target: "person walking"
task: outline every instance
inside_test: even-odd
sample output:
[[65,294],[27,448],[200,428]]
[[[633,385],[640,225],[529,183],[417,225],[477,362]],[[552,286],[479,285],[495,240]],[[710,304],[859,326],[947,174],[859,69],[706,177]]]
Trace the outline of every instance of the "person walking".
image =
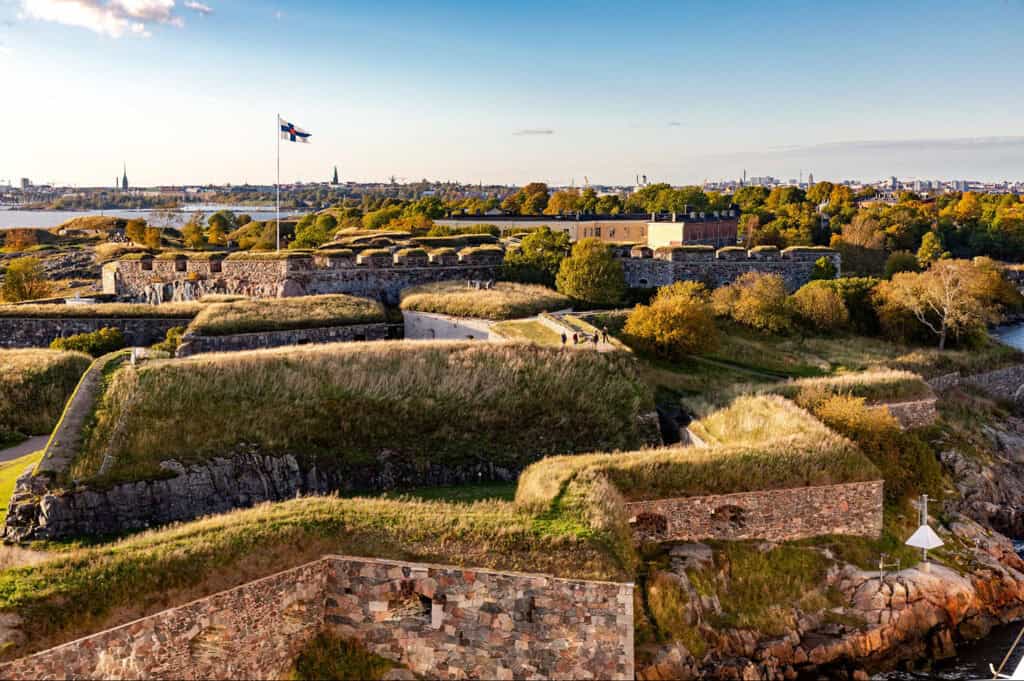
[[563,347],[566,345],[567,341],[567,336],[565,332],[562,332],[561,337],[561,343]]
[[574,332],[572,337],[574,345],[578,345],[579,341],[578,333]]
[[609,342],[607,328],[603,327],[601,332],[602,336],[602,341],[606,344]]
[[592,337],[592,342],[595,348],[597,348],[599,340],[598,334],[594,333]]

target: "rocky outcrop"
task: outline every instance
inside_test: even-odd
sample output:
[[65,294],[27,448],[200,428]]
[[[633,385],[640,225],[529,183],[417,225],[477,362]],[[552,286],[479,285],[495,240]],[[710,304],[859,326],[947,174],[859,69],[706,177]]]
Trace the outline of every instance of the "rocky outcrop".
[[271,456],[261,453],[258,448],[242,446],[231,456],[213,459],[201,465],[185,466],[175,460],[161,463],[167,477],[120,484],[105,488],[78,485],[70,489],[56,489],[47,477],[27,474],[18,480],[9,507],[4,536],[6,540],[51,539],[75,536],[104,536],[186,520],[269,501],[280,501],[300,495],[356,491],[380,491],[418,486],[441,486],[483,481],[513,481],[520,471],[483,462],[453,466],[433,464],[421,469],[388,449],[379,452],[375,461],[362,467],[328,471],[305,458],[293,455]]
[[[880,577],[878,572],[867,572],[848,565],[831,569],[823,586],[840,594],[840,606],[809,614],[793,605],[792,620],[796,624],[783,635],[769,637],[748,629],[702,629],[713,643],[704,657],[697,660],[679,641],[660,648],[648,656],[648,662],[638,668],[637,678],[651,680],[704,678],[766,680],[825,677],[830,678],[867,679],[867,672],[892,668],[906,661],[952,657],[959,642],[985,637],[994,626],[1024,617],[1024,565],[1009,540],[962,515],[953,515],[946,539],[970,548],[971,570],[963,573],[936,564],[914,567]],[[681,616],[689,625],[701,626],[721,613],[717,598],[693,588],[685,570],[700,569],[698,560],[710,564],[710,550],[698,544],[675,548],[670,555],[672,569],[681,589],[690,596],[688,608]]]

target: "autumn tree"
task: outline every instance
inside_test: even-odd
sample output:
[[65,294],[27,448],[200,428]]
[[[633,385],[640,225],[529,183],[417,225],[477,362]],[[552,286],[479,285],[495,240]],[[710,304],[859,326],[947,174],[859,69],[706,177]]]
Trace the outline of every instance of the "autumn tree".
[[0,287],[0,296],[7,302],[18,302],[28,300],[33,300],[46,297],[51,292],[51,285],[47,279],[40,260],[34,257],[22,257],[12,260],[5,270],[3,283]]
[[989,283],[983,271],[967,260],[938,260],[924,273],[905,272],[896,274],[890,282],[882,282],[877,289],[883,302],[906,311],[938,338],[939,350],[945,349],[949,336],[958,337],[984,329],[987,324],[997,321],[1000,316],[998,308],[987,287]]
[[573,247],[571,255],[562,261],[556,279],[556,287],[562,293],[576,300],[595,305],[604,306],[614,305],[620,302],[625,292],[625,282],[622,264],[614,258],[610,249],[598,239],[589,238],[578,241]]
[[574,189],[556,191],[550,198],[543,212],[546,215],[560,215],[573,213],[581,209],[582,201],[578,190]]
[[192,249],[200,249],[205,245],[206,241],[202,225],[198,220],[192,219],[182,229],[182,235],[185,246]]
[[831,332],[845,328],[849,322],[849,313],[842,297],[830,287],[817,285],[812,282],[799,289],[792,297],[793,308],[798,318],[804,325],[813,330]]
[[159,249],[162,242],[162,230],[155,227],[148,226],[144,228],[144,235],[143,240],[146,247],[153,249]]
[[125,235],[129,240],[138,245],[142,245],[145,243],[146,221],[142,219],[131,219],[126,223],[125,230]]
[[517,282],[542,284],[546,286],[554,286],[562,261],[569,253],[571,244],[567,233],[553,230],[545,226],[531,232],[523,238],[519,247],[507,251],[504,263],[504,273],[506,278]]
[[923,237],[919,248],[916,255],[918,266],[922,268],[928,268],[933,263],[941,258],[943,254],[943,250],[941,242],[938,235],[933,232],[927,232]]
[[710,352],[717,348],[718,332],[708,300],[708,293],[703,284],[692,282],[677,282],[659,290],[650,305],[639,305],[629,314],[624,329],[624,338],[633,347],[667,359],[679,359],[687,355]]
[[712,296],[712,307],[716,314],[729,316],[737,322],[758,330],[774,333],[785,333],[792,329],[792,311],[784,280],[780,275],[754,272],[748,272],[729,285],[716,290]]

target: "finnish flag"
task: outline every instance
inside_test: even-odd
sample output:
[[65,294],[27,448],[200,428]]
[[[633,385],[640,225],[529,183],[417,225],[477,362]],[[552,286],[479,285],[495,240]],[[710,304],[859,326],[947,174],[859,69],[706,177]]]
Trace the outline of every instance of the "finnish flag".
[[309,144],[311,135],[310,133],[279,117],[278,119],[279,123],[281,139],[287,141]]

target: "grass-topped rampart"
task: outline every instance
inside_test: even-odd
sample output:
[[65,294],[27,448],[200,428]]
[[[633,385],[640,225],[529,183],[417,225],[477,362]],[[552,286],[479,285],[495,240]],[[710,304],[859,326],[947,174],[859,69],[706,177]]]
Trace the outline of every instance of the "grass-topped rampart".
[[534,316],[540,312],[560,310],[571,306],[569,299],[553,290],[543,286],[505,282],[497,282],[492,289],[475,289],[463,281],[450,281],[414,287],[403,292],[401,306],[403,310],[494,320],[502,320]]
[[124,303],[98,303],[96,304],[38,304],[0,305],[0,317],[52,319],[73,318],[108,318],[112,319],[129,318],[174,318],[189,319],[195,317],[203,307],[200,303],[171,303],[159,305]]
[[644,439],[639,417],[653,410],[653,397],[638,377],[634,360],[620,353],[578,353],[518,344],[420,343],[410,341],[328,345],[194,357],[186,360],[158,361],[123,369],[114,377],[101,405],[101,414],[83,453],[73,468],[73,477],[85,479],[95,476],[106,451],[113,455],[108,480],[134,480],[162,474],[159,463],[170,458],[188,464],[228,454],[242,442],[269,454],[291,453],[337,471],[375,465],[382,452],[403,465],[421,467],[487,463],[517,469],[546,454],[637,448]]
[[0,444],[17,441],[31,435],[49,434],[62,413],[66,401],[92,360],[84,353],[56,351],[41,349],[21,349],[17,350],[0,350]]
[[790,398],[796,398],[802,393],[814,392],[847,395],[875,403],[907,401],[932,397],[934,393],[921,376],[909,371],[879,369],[870,371],[841,374],[823,377],[792,380],[777,387],[773,391]]
[[385,312],[381,304],[370,299],[340,294],[288,298],[232,301],[208,305],[198,315],[188,328],[188,334],[206,336],[218,336],[247,333],[329,327],[386,322]]
[[538,517],[518,510],[508,501],[482,501],[470,504],[402,500],[314,497],[261,506],[136,535],[115,543],[71,549],[36,565],[0,571],[0,613],[17,613],[26,642],[3,650],[2,657],[16,657],[279,571],[330,553],[544,573],[563,577],[626,580],[630,576],[607,548],[607,542],[570,515]]
[[549,457],[530,466],[521,475],[515,502],[522,507],[538,511],[552,506],[573,481],[604,478],[625,499],[630,501],[836,484],[881,479],[879,471],[852,442],[830,430],[805,411],[779,397],[742,397],[725,409],[711,414],[703,419],[703,433],[712,440],[711,446],[653,450],[623,453]]

